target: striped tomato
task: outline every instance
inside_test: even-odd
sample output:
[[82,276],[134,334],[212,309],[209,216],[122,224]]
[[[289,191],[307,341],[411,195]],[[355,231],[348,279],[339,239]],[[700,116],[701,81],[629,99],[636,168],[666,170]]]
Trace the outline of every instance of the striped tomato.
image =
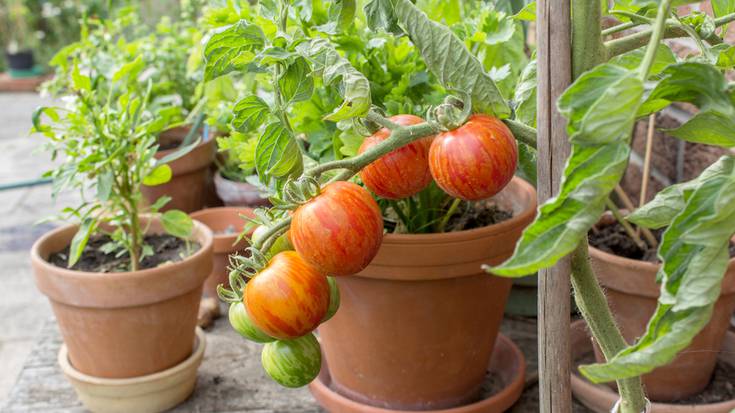
[[502,121],[486,115],[475,114],[462,126],[454,130],[438,134],[430,146],[429,160],[430,172],[437,183],[448,195],[466,200],[478,200],[488,198],[501,191],[511,180],[516,169],[518,157],[517,146],[512,133]]
[[259,343],[266,343],[276,340],[269,336],[259,329],[251,320],[242,302],[237,302],[230,305],[228,316],[230,322],[233,328],[242,336],[249,340]]
[[245,304],[248,313],[254,324],[269,336],[281,339],[290,339],[302,336],[314,330],[327,313],[330,299],[330,288],[325,276],[302,259],[296,251],[285,251],[275,255],[269,262],[267,266],[254,276],[245,286]]
[[346,182],[334,182],[324,187],[321,193],[296,209],[293,214],[290,235],[295,248],[304,259],[325,274],[336,276],[356,274],[367,266],[377,253],[383,238],[383,221],[379,207],[368,191],[354,183]]
[[[430,183],[432,178],[428,167],[429,146],[433,137],[429,137],[414,142],[394,150],[373,162],[362,170],[359,175],[364,184],[377,195],[386,199],[399,199],[411,196],[422,190]],[[359,150],[360,154],[388,138],[390,134],[389,129],[383,128],[365,139]],[[389,118],[395,123],[406,126],[425,122],[422,118],[412,115],[399,115]]]
[[322,321],[325,322],[332,318],[335,315],[339,308],[341,300],[340,293],[337,283],[336,279],[333,277],[327,277],[330,288],[330,300],[329,307],[327,313]]
[[315,379],[321,368],[321,352],[319,343],[313,334],[310,333],[302,337],[293,340],[277,341],[266,344],[263,348],[261,356],[261,362],[266,373],[274,380],[281,385],[293,388],[305,386]]

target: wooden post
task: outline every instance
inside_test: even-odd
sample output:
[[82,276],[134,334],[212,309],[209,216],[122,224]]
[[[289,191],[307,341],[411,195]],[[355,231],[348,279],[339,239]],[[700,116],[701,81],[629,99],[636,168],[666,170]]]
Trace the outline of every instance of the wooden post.
[[[571,82],[572,72],[570,0],[539,0],[537,8],[538,115],[538,183],[539,203],[558,193],[560,181],[565,163],[569,153],[569,145],[565,132],[566,120],[556,111],[556,100]],[[570,260],[566,257],[553,267],[539,272],[538,277],[538,324],[540,413],[572,413],[570,374],[571,367],[569,334],[570,318]]]

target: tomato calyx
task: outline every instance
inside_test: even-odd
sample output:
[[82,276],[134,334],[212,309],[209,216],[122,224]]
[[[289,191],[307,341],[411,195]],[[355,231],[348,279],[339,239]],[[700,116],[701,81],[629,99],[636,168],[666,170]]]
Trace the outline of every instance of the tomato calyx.
[[307,202],[311,199],[319,195],[321,191],[320,185],[316,178],[304,175],[295,180],[289,180],[285,183],[283,191],[283,200],[285,203],[276,207],[280,208],[293,209]]
[[427,114],[428,119],[427,121],[432,123],[439,129],[444,132],[456,129],[465,124],[472,112],[471,103],[471,96],[466,92],[458,90],[454,92],[461,96],[459,97],[448,95],[444,100],[444,102],[435,108],[430,108]]

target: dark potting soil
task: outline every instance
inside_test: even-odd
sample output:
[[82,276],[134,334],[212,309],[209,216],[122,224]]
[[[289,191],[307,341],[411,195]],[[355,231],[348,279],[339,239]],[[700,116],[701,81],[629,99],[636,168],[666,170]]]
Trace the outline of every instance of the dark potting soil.
[[[653,262],[658,262],[657,249],[648,247],[644,249],[640,248],[628,234],[620,223],[615,222],[612,224],[604,225],[597,225],[590,230],[588,235],[589,243],[596,248],[614,255],[632,259]],[[663,229],[651,231],[654,237],[660,244]],[[735,244],[731,241],[729,249],[730,257],[735,257]]]
[[158,151],[170,150],[178,148],[181,144],[182,140],[177,139],[173,139],[171,140],[167,140],[164,142],[160,142],[159,145]]
[[470,203],[463,210],[462,208],[449,219],[446,229],[446,232],[467,230],[484,227],[505,221],[513,217],[512,211],[508,211],[499,207],[496,203],[491,200],[483,200]]
[[[722,360],[718,360],[711,380],[707,387],[700,393],[689,398],[666,403],[675,404],[687,405],[696,404],[707,404],[723,402],[735,399],[735,366],[732,365]],[[579,372],[578,367],[584,364],[591,364],[596,362],[594,354],[591,352],[575,361],[575,372]]]
[[[109,272],[124,272],[129,270],[130,259],[127,253],[117,257],[114,252],[107,254],[102,251],[102,247],[112,239],[106,235],[98,235],[90,238],[79,260],[71,269],[79,271],[108,273]],[[193,242],[187,243],[182,239],[166,234],[145,235],[144,243],[152,248],[153,254],[145,257],[141,262],[140,269],[154,268],[166,263],[177,262],[192,254],[200,248],[200,244]],[[66,268],[68,264],[69,246],[63,250],[50,256],[48,261],[55,266]]]

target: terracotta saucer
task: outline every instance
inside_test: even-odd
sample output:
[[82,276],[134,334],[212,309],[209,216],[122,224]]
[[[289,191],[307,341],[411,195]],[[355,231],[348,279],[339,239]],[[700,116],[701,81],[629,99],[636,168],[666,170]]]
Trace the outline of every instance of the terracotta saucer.
[[[505,387],[490,397],[467,405],[447,409],[422,411],[433,413],[500,413],[505,411],[519,399],[523,391],[526,365],[524,356],[518,347],[509,339],[499,333],[489,366],[489,372],[498,374]],[[324,363],[319,376],[309,386],[311,392],[317,401],[323,408],[332,413],[416,413],[415,411],[395,410],[372,406],[354,401],[334,391],[331,387],[331,379],[326,361]]]
[[[575,397],[586,406],[597,413],[609,413],[618,398],[618,394],[609,386],[601,384],[593,384],[581,377],[578,370],[574,369],[571,378],[572,391]],[[650,413],[730,413],[735,411],[735,399],[717,403],[694,405],[658,403],[652,403]],[[572,323],[570,339],[572,352],[572,360],[576,360],[593,351],[592,344],[585,320],[579,320]],[[718,360],[726,361],[731,364],[735,364],[735,332],[729,331],[726,336]]]

